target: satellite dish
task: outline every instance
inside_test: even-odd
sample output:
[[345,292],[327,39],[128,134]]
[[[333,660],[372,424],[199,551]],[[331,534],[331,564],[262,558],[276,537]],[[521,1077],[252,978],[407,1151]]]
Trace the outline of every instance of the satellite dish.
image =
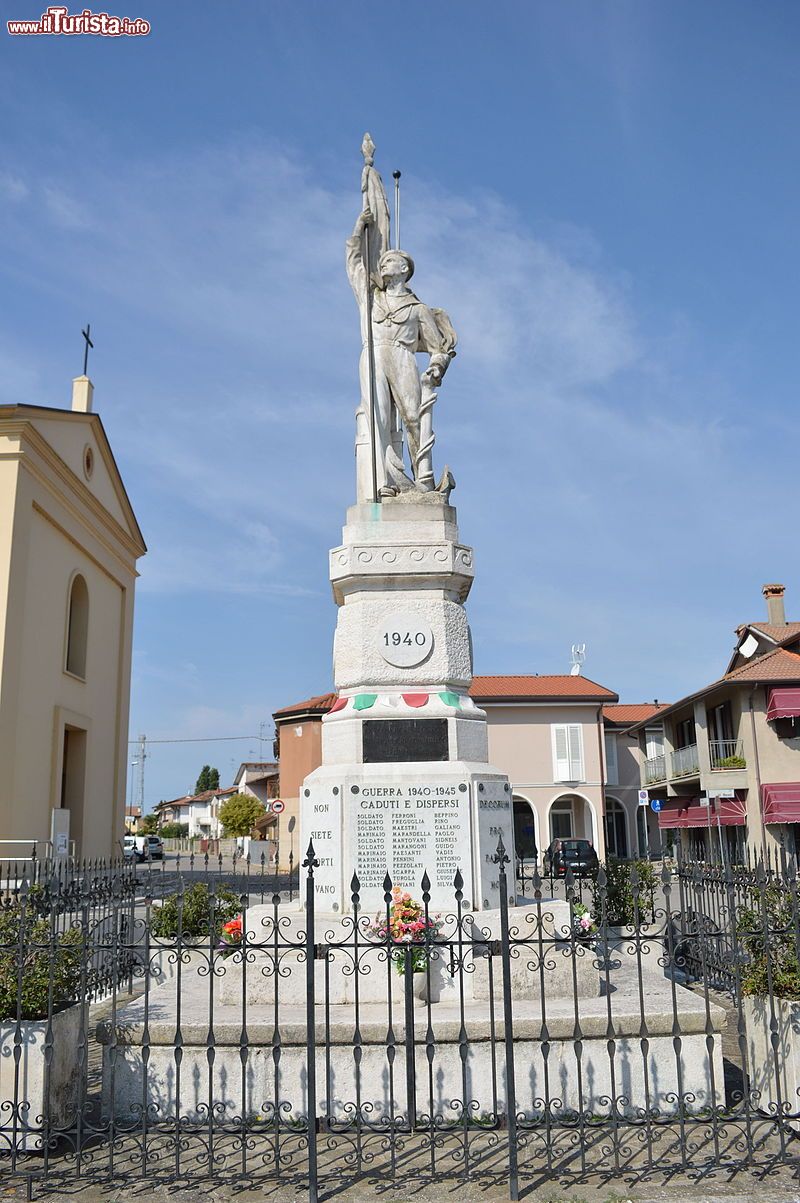
[[739,654],[748,660],[758,648],[758,640],[750,632],[739,649]]
[[570,675],[576,676],[581,674],[581,667],[585,661],[586,653],[586,644],[573,644],[571,650],[571,658],[572,666]]

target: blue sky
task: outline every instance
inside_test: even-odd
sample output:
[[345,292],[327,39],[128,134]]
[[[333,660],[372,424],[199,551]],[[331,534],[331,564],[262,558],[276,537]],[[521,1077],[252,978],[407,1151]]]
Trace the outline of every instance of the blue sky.
[[[462,538],[476,547],[477,578],[469,603],[478,672],[567,672],[572,642],[587,643],[586,673],[632,700],[677,697],[721,672],[738,622],[763,617],[762,582],[786,582],[789,617],[800,615],[797,551],[797,226],[800,9],[793,2],[589,0],[395,4],[122,0],[107,11],[152,21],[148,38],[0,38],[3,154],[0,164],[0,268],[4,298],[0,345],[0,401],[64,405],[81,364],[81,326],[92,321],[95,398],[149,546],[137,595],[131,730],[157,740],[256,734],[275,708],[330,687],[334,608],[325,571],[354,491],[352,445],[359,337],[356,310],[343,272],[342,245],[359,207],[360,136],[370,129],[384,177],[403,169],[403,243],[416,258],[418,294],[449,310],[461,342],[437,408],[437,463],[452,465]],[[191,787],[202,762],[217,764],[225,780],[259,742],[154,745],[146,776],[147,805]],[[38,16],[42,4],[8,0],[4,18]]]

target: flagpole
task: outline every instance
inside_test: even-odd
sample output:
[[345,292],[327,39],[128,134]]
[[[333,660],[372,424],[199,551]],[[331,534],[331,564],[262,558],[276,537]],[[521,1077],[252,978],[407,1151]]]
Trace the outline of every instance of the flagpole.
[[371,433],[372,503],[378,503],[377,470],[377,434],[376,421],[377,415],[376,378],[372,321],[372,294],[370,248],[370,228],[368,224],[364,226],[364,242],[367,339]]
[[395,215],[395,249],[400,250],[400,183],[401,173],[398,169],[393,172],[394,185]]

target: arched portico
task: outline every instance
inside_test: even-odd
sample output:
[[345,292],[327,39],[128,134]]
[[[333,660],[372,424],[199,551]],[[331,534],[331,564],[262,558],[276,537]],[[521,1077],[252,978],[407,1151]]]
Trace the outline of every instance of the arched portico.
[[562,838],[588,839],[600,855],[603,845],[601,840],[596,807],[590,798],[576,790],[566,790],[555,795],[547,805],[546,823],[548,835],[548,845],[553,839]]
[[513,802],[515,848],[517,857],[522,860],[532,860],[537,858],[543,850],[539,827],[539,817],[533,802],[520,793],[514,793]]

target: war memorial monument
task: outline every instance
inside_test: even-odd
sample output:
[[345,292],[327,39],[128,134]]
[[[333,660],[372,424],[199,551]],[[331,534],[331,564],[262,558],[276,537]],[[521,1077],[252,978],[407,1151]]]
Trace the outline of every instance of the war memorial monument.
[[[423,302],[410,287],[415,262],[392,239],[389,205],[366,135],[359,212],[346,246],[346,267],[361,319],[360,400],[356,417],[356,499],[346,515],[341,542],[330,552],[329,571],[338,613],[334,648],[335,704],[323,721],[322,765],[305,780],[301,793],[301,846],[307,850],[298,898],[253,905],[243,897],[243,942],[233,956],[203,945],[147,944],[146,992],[97,1029],[104,1051],[104,1110],[117,1126],[135,1131],[143,1116],[188,1132],[212,1115],[252,1141],[301,1136],[311,1151],[314,1114],[327,1131],[374,1138],[384,1151],[405,1131],[432,1151],[450,1134],[459,1132],[509,1130],[509,1149],[515,1150],[515,1123],[620,1124],[622,1117],[664,1116],[715,1107],[721,1081],[723,1010],[677,984],[664,972],[664,930],[642,919],[635,938],[607,928],[603,939],[578,931],[574,897],[551,897],[544,880],[530,898],[516,896],[511,787],[505,775],[488,763],[486,715],[469,699],[473,652],[465,609],[474,571],[472,549],[461,542],[450,496],[456,482],[449,466],[434,467],[434,416],[439,390],[449,387],[457,337],[447,314]],[[397,888],[424,909],[419,943],[395,945],[386,928]]]
[[352,873],[357,873],[363,909],[381,909],[387,871],[394,885],[416,891],[425,870],[430,875],[432,907],[449,906],[457,869],[462,875],[466,910],[498,907],[498,874],[492,859],[501,835],[507,848],[513,848],[513,813],[508,778],[488,764],[487,717],[467,695],[472,678],[472,643],[465,608],[474,573],[472,548],[460,542],[456,512],[449,500],[455,479],[446,465],[436,481],[433,464],[435,402],[456,349],[456,336],[447,314],[422,302],[408,285],[415,271],[412,257],[391,242],[389,206],[382,181],[373,164],[374,147],[368,134],[363,142],[362,206],[346,248],[346,267],[361,319],[360,402],[356,417],[356,504],[348,509],[341,544],[330,551],[330,578],[339,612],[334,644],[334,677],[338,700],[323,721],[322,766],[307,778],[301,791],[301,848],[312,842],[318,862],[315,879],[319,911],[349,911]]

